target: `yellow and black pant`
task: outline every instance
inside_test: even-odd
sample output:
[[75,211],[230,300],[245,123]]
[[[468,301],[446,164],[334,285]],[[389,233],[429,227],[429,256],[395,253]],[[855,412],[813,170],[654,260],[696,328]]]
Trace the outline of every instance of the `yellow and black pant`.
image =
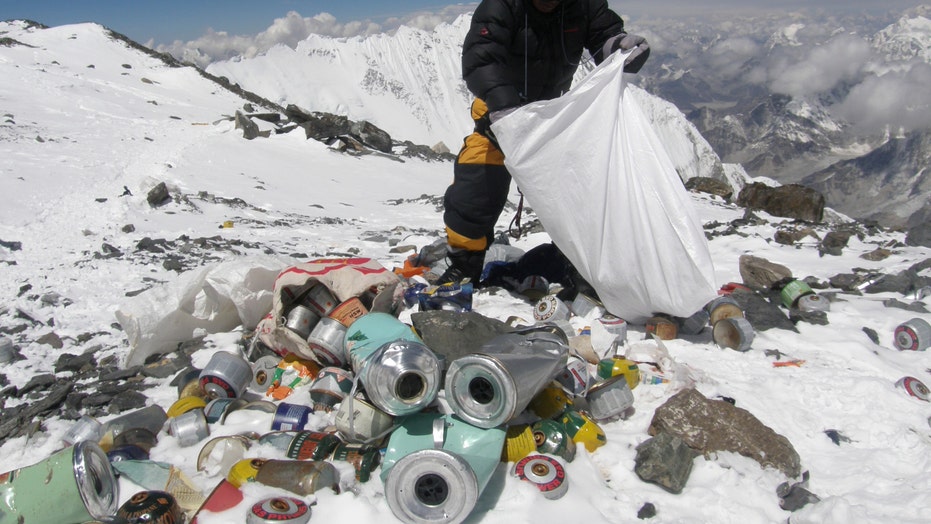
[[454,178],[444,197],[444,219],[449,247],[476,251],[485,251],[494,238],[494,227],[507,201],[511,177],[504,164],[504,155],[483,132],[487,125],[487,118],[483,118],[488,108],[482,100],[476,98],[471,107],[472,117],[476,124],[476,130],[465,139],[454,166]]

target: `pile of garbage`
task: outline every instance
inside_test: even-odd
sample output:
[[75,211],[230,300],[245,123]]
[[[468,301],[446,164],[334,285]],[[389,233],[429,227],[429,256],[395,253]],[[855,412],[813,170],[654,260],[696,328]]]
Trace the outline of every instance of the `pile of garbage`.
[[[607,442],[600,424],[629,417],[635,410],[632,390],[638,386],[673,383],[686,396],[676,395],[650,426],[654,438],[638,448],[637,474],[675,493],[682,490],[698,447],[674,427],[676,403],[707,411],[698,424],[715,424],[714,417],[753,418],[723,401],[708,401],[695,391],[690,369],[671,358],[662,341],[700,333],[710,327],[716,345],[747,352],[755,334],[741,295],[754,293],[740,283],[723,286],[719,297],[687,319],[658,314],[644,324],[645,341],[629,341],[627,322],[605,310],[594,292],[577,280],[520,274],[529,266],[504,260],[487,265],[484,283],[495,282],[533,302],[533,321],[515,318],[503,323],[472,312],[472,283],[431,285],[401,276],[417,265],[390,271],[368,258],[318,260],[286,268],[275,277],[269,313],[244,338],[243,350],[217,351],[203,367],[185,369],[174,378],[179,398],[170,406],[150,405],[101,423],[88,415],[75,422],[63,439],[64,448],[38,464],[4,474],[0,481],[3,515],[27,522],[190,522],[233,508],[243,501],[242,485],[256,482],[281,492],[250,507],[249,522],[308,522],[311,512],[307,499],[321,490],[343,491],[368,482],[382,482],[389,509],[403,522],[461,522],[469,516],[500,463],[508,463],[510,474],[537,487],[545,499],[559,499],[570,489],[566,468],[582,445],[592,454]],[[775,450],[727,448],[740,440],[726,435],[720,448],[746,454],[795,478],[801,473],[797,454],[784,438],[750,419],[752,430],[774,441]],[[166,432],[182,447],[199,447],[196,470],[217,481],[213,490],[203,494],[178,466],[150,459],[150,452]],[[801,281],[784,279],[777,283],[784,308],[812,314],[829,309],[830,302]],[[899,350],[924,350],[931,340],[931,326],[918,317],[895,330]],[[794,509],[819,499],[800,483],[785,485],[781,499]],[[210,438],[216,426],[249,419],[254,430]],[[118,476],[145,488],[118,508]],[[902,385],[911,395],[928,400],[928,388],[907,376]],[[60,502],[53,507],[28,494],[51,488]],[[247,456],[254,445],[277,453],[260,459]],[[400,312],[413,309],[412,326],[399,319]],[[664,448],[673,450],[670,457],[653,460]]]

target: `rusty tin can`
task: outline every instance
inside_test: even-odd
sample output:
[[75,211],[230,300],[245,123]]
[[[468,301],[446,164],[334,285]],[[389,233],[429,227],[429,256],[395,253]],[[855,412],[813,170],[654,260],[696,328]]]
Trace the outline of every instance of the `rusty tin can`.
[[328,462],[321,461],[267,460],[260,464],[254,479],[258,483],[268,486],[280,488],[302,496],[308,496],[327,487],[339,493],[339,474],[336,468]]

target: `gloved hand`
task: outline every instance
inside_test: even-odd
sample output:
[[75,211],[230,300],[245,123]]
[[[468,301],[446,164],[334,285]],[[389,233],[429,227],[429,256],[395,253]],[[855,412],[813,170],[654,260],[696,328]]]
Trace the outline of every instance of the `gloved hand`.
[[611,38],[605,43],[603,51],[605,56],[616,51],[631,51],[624,64],[624,72],[631,73],[637,73],[642,67],[649,57],[650,49],[649,45],[643,36],[622,33]]

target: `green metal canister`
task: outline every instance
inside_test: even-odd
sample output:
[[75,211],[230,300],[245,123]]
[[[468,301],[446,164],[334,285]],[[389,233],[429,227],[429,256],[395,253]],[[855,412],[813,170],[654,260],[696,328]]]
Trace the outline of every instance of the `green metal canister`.
[[118,483],[106,455],[97,443],[85,441],[59,451],[39,463],[9,472],[0,474],[0,522],[22,522],[32,524],[75,523],[106,519],[116,514],[118,498]]

